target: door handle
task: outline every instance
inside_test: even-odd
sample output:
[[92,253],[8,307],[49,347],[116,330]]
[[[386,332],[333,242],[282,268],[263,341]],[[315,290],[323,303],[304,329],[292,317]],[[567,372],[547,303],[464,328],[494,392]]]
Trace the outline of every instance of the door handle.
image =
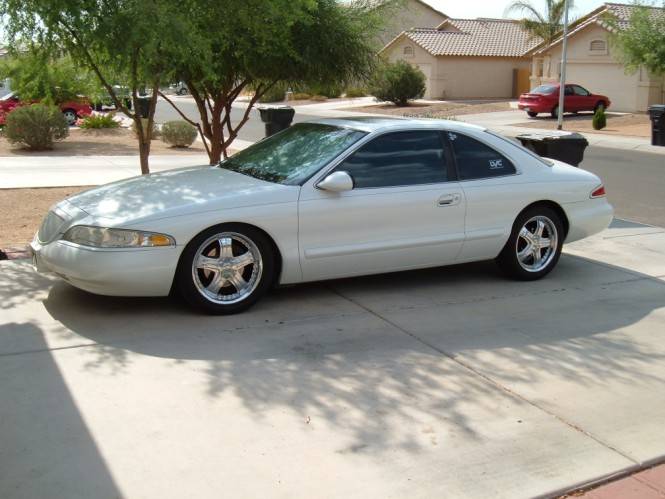
[[459,193],[453,193],[455,194],[450,194],[441,196],[438,200],[438,206],[449,206],[458,204],[460,202],[461,196]]

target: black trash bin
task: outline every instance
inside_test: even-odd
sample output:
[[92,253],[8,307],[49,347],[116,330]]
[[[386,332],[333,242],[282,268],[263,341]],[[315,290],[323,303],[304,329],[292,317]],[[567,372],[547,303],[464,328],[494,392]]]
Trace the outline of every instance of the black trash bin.
[[652,126],[652,145],[659,146],[665,146],[665,104],[661,104],[657,105],[653,105],[648,108]]
[[566,132],[555,131],[551,132],[544,132],[525,134],[520,135],[516,137],[525,147],[531,150],[540,156],[558,160],[574,166],[579,166],[583,159],[585,149],[589,144],[586,138],[579,133],[571,132]]
[[294,108],[283,105],[281,106],[264,106],[258,107],[261,119],[265,124],[265,130],[266,136],[270,136],[278,132],[287,128],[291,125],[295,112]]
[[136,114],[141,118],[148,118],[151,99],[151,97],[147,96],[138,96],[137,101]]

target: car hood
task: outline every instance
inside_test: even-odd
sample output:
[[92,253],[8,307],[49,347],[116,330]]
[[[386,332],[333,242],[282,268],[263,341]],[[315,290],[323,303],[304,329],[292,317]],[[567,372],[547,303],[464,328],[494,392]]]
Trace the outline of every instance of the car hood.
[[183,168],[131,178],[92,189],[70,197],[66,201],[108,226],[119,226],[124,224],[192,214],[207,211],[276,203],[295,202],[298,198],[299,186],[288,186],[264,181],[214,166],[203,167]]

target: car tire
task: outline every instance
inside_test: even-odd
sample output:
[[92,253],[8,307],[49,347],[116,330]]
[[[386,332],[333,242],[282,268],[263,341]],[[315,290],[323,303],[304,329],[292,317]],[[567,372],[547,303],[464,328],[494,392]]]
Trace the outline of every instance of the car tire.
[[548,274],[556,265],[560,257],[565,236],[561,218],[555,211],[546,206],[534,206],[520,213],[513,225],[510,236],[496,261],[499,266],[506,274],[515,279],[525,281],[537,280]]
[[66,109],[62,111],[62,112],[68,125],[73,126],[76,122],[77,118],[77,114],[75,110],[71,109]]
[[529,117],[534,118],[539,114],[537,112],[529,111],[528,110],[527,114]]
[[551,113],[551,117],[554,118],[558,118],[558,114],[559,106],[557,105],[552,109]]
[[224,315],[237,313],[245,310],[257,302],[273,284],[276,273],[276,256],[271,242],[265,234],[255,228],[240,224],[229,223],[215,226],[200,233],[187,244],[180,258],[175,277],[176,287],[182,297],[191,305],[208,313]]

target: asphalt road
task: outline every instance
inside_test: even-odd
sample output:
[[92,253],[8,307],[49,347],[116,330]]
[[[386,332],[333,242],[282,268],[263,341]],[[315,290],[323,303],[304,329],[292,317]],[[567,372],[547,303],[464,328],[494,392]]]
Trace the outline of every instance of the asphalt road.
[[584,162],[580,166],[600,176],[605,184],[609,199],[615,209],[616,216],[624,219],[658,226],[665,227],[665,156],[656,154],[626,150],[591,147],[586,150]]
[[[593,147],[589,147],[586,152],[582,167],[599,175],[605,183],[610,202],[614,205],[617,217],[641,223],[665,227],[665,156],[635,151]],[[254,109],[248,122],[244,125],[239,134],[240,139],[256,141],[264,137],[264,125],[260,120],[258,111]],[[159,100],[155,119],[161,123],[170,120],[180,119],[179,115],[167,102]],[[188,117],[197,118],[198,114],[193,100],[178,100],[178,105]],[[235,125],[242,117],[244,110],[235,108],[232,113],[232,121]],[[294,122],[303,121],[316,118],[315,116],[296,114]]]

